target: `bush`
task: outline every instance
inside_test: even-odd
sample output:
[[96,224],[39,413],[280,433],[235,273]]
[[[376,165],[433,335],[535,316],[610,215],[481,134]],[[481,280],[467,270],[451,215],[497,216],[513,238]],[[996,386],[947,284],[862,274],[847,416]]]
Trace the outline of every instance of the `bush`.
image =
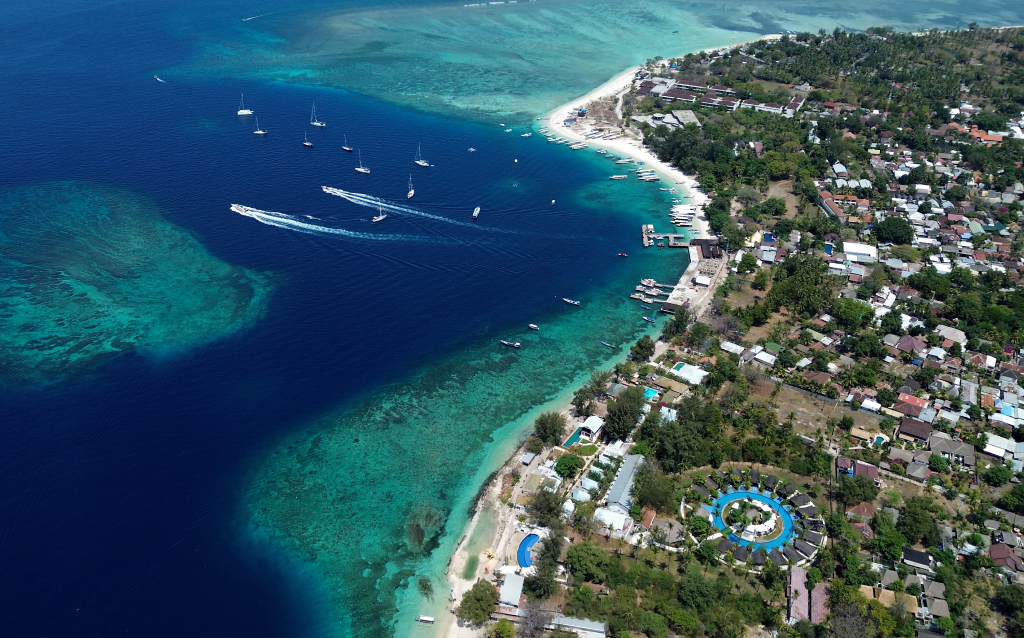
[[990,468],[984,473],[984,480],[991,485],[997,487],[1001,486],[1009,482],[1012,478],[1012,470],[1003,465],[997,465]]
[[584,465],[584,460],[580,457],[574,454],[564,454],[556,461],[555,468],[555,472],[564,478],[573,478]]

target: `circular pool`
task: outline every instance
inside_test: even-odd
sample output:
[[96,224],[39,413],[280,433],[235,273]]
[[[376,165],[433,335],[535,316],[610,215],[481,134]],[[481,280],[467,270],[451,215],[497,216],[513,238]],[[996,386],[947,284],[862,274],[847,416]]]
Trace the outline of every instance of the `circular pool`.
[[532,567],[532,558],[530,551],[534,545],[538,542],[539,538],[538,534],[528,534],[521,542],[517,551],[517,559],[520,567]]
[[[793,537],[793,517],[779,501],[773,498],[757,492],[743,490],[721,495],[712,502],[714,526],[725,534],[728,530],[728,539],[740,545],[757,545],[767,551],[783,546]],[[721,515],[731,503],[745,500],[750,500],[762,503],[768,506],[780,520],[783,526],[781,534],[774,539],[762,542],[756,539],[752,541],[745,540],[731,532],[730,526],[722,519]]]

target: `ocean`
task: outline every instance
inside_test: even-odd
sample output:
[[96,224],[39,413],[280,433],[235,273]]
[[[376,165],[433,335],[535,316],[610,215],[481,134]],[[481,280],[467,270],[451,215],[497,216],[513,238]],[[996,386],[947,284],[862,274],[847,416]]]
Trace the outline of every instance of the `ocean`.
[[[419,610],[445,613],[444,569],[479,487],[523,438],[536,411],[618,356],[602,339],[625,348],[648,329],[637,303],[626,297],[642,276],[672,281],[687,267],[685,252],[640,248],[639,224],[667,225],[671,197],[657,185],[609,181],[610,161],[520,134],[543,125],[533,118],[648,57],[727,44],[781,29],[862,28],[881,22],[911,28],[1021,22],[1022,7],[1004,2],[913,5],[859,4],[854,10],[814,3],[523,2],[481,7],[433,3],[115,2],[13,0],[0,7],[0,351],[0,565],[0,626],[11,636],[407,636]],[[373,225],[374,197],[387,199],[388,218]],[[357,193],[360,204],[323,192],[324,185]],[[346,138],[372,173],[356,174],[357,156],[340,148]],[[255,116],[235,116],[241,93]],[[272,213],[240,216],[233,203]],[[323,129],[307,125],[314,100]],[[433,167],[413,165],[417,144]],[[499,338],[523,342],[520,350],[502,348]],[[268,135],[253,136],[256,116]],[[416,196],[405,198],[410,175]]]

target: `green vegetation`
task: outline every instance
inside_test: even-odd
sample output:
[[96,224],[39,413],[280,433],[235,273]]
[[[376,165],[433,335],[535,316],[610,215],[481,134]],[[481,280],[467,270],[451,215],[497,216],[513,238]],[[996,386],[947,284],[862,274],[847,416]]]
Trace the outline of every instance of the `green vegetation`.
[[566,420],[564,415],[556,412],[546,412],[538,416],[534,424],[534,436],[543,442],[547,447],[553,447],[561,444],[565,436]]
[[475,625],[481,625],[488,620],[498,600],[498,591],[491,583],[479,579],[463,597],[457,609],[456,614],[459,619]]
[[572,454],[564,454],[556,460],[555,468],[555,472],[564,478],[572,479],[576,476],[585,464],[584,460],[579,456]]
[[625,440],[636,426],[641,414],[644,401],[644,388],[640,386],[629,386],[617,398],[609,401],[605,425],[603,429],[604,436],[608,441]]
[[654,342],[649,335],[644,335],[631,347],[630,352],[631,357],[636,361],[645,361],[654,355],[655,349]]
[[900,244],[901,245],[910,244],[914,236],[914,232],[912,227],[908,222],[901,218],[895,217],[888,217],[876,226],[875,233],[877,240],[882,243]]

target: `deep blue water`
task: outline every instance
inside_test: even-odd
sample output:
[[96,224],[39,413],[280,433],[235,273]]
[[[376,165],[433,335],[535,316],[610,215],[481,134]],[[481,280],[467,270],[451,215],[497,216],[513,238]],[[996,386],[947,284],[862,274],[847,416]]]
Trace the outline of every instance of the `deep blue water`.
[[[292,429],[346,400],[405,374],[451,349],[560,308],[555,295],[581,296],[616,264],[615,252],[636,246],[619,239],[636,229],[606,218],[595,224],[572,200],[572,188],[606,173],[570,157],[570,151],[476,125],[417,114],[338,91],[232,83],[154,82],[153,72],[180,62],[189,49],[162,31],[159,3],[116,4],[50,17],[32,16],[24,5],[8,6],[14,21],[0,27],[0,123],[0,187],[53,179],[85,180],[119,185],[154,199],[170,220],[189,229],[220,259],[278,275],[268,314],[250,330],[188,352],[125,356],[78,378],[45,387],[1,386],[0,481],[0,623],[6,636],[304,635],[311,622],[290,581],[269,560],[247,552],[239,542],[238,497],[254,462]],[[482,205],[481,223],[529,234],[485,232],[392,215],[387,232],[421,235],[450,244],[353,242],[271,228],[227,210],[232,202],[283,212],[332,216],[347,229],[372,231],[368,211],[319,192],[323,183],[402,199],[410,171],[415,181],[417,205],[454,218]],[[241,90],[270,134],[263,140],[251,135],[252,119],[233,115]],[[367,178],[353,172],[354,158],[338,149],[344,132],[374,172]],[[418,141],[435,169],[419,169],[410,162]],[[305,127],[312,98],[327,130]],[[306,129],[316,148],[306,149],[299,144]]]

